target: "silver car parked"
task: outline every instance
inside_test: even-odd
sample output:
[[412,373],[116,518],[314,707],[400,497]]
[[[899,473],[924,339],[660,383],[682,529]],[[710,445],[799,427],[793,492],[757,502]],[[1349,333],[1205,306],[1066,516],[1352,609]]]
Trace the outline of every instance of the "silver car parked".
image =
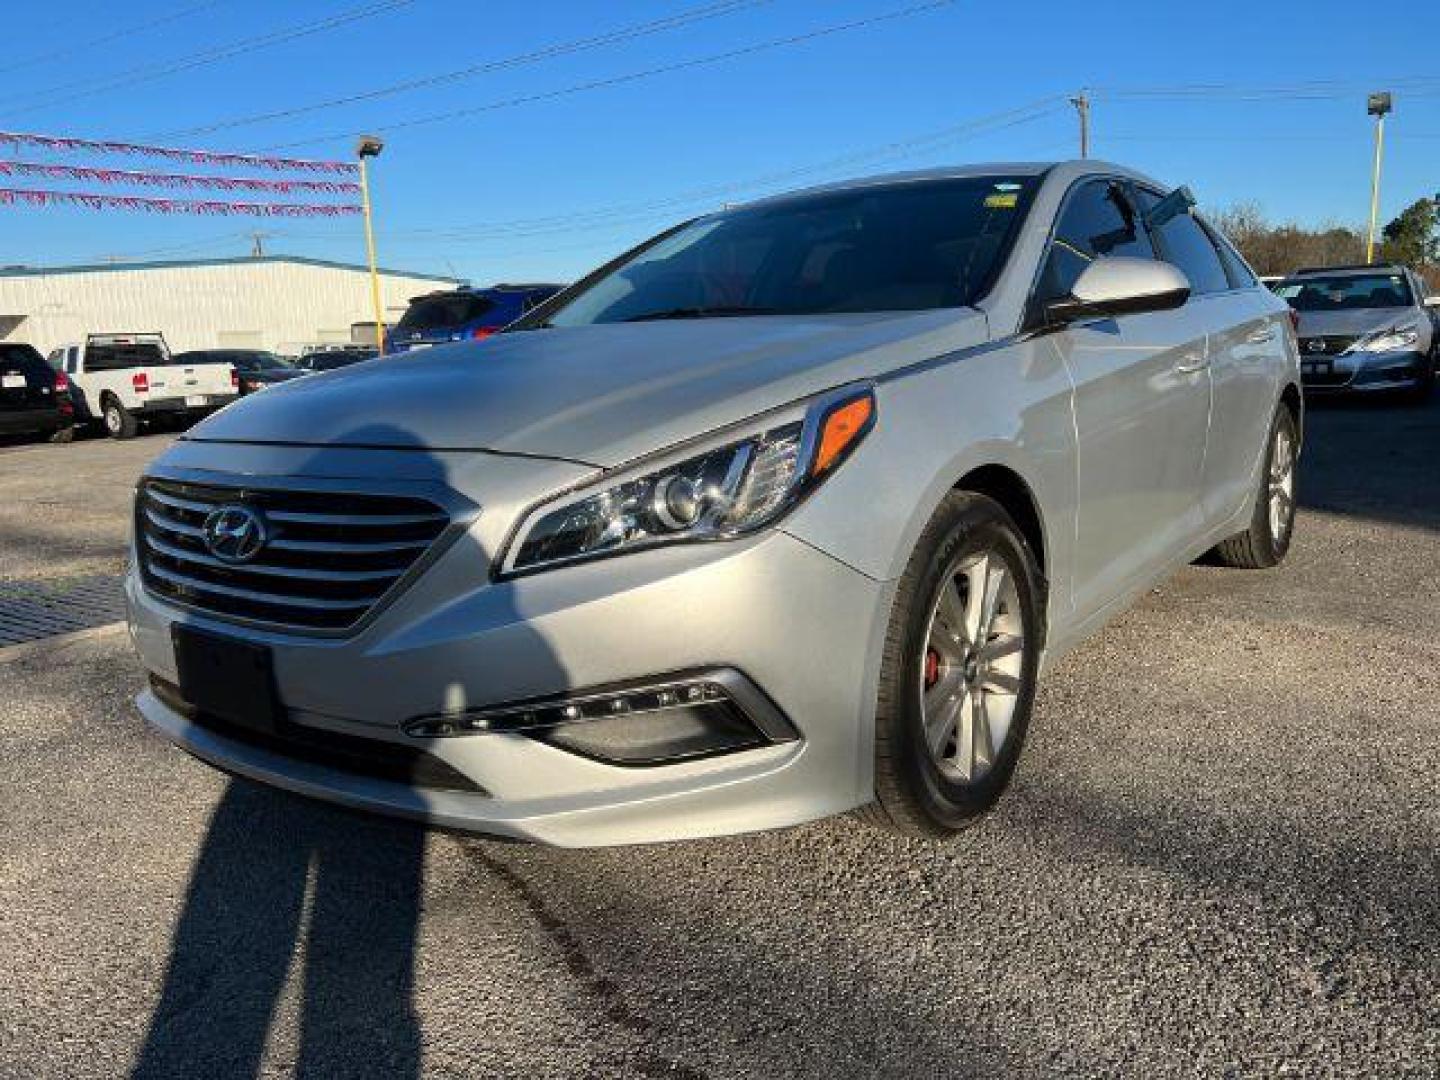
[[1317,394],[1399,392],[1423,402],[1432,392],[1440,359],[1440,298],[1427,299],[1425,283],[1417,273],[1396,264],[1303,269],[1279,282],[1275,290],[1296,313],[1304,390]]
[[137,492],[134,561],[127,583],[131,631],[151,678],[137,703],[151,724],[201,760],[293,791],[452,828],[567,845],[610,844],[753,831],[852,810],[911,833],[947,836],[992,807],[1016,768],[1040,673],[1148,586],[1210,549],[1230,566],[1271,567],[1290,545],[1302,414],[1298,357],[1287,309],[1175,192],[1121,167],[1092,162],[953,168],[856,181],[766,200],[692,220],[621,256],[481,346],[457,345],[286,383],[234,405],[192,431],[151,465]]

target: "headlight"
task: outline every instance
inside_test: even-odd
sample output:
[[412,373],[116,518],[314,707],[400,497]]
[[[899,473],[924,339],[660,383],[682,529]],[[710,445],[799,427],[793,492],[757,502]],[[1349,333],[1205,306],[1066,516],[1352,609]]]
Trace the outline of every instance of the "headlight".
[[872,391],[868,387],[827,394],[802,410],[779,414],[772,422],[742,438],[729,439],[703,451],[659,465],[647,464],[607,480],[587,493],[572,493],[533,510],[522,523],[499,565],[506,575],[679,542],[726,539],[748,534],[774,523],[838,466],[873,426],[876,410]]
[[1378,332],[1367,338],[1363,338],[1353,346],[1355,352],[1381,352],[1413,348],[1418,344],[1420,327],[1416,324],[1402,327],[1395,327]]

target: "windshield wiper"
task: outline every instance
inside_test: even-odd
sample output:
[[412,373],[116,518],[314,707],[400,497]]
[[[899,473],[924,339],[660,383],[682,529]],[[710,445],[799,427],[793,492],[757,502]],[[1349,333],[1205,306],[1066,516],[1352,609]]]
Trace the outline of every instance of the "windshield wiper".
[[654,321],[676,319],[695,319],[713,317],[763,315],[776,313],[774,308],[742,306],[715,306],[711,307],[679,307],[651,312],[629,317],[622,321],[629,322]]

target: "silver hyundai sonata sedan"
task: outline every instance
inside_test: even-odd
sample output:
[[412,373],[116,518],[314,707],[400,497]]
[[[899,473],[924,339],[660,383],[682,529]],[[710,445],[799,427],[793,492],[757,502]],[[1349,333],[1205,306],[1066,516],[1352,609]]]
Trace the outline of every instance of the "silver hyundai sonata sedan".
[[234,404],[190,432],[150,466],[137,491],[128,619],[150,680],[137,705],[154,728],[204,762],[293,791],[456,829],[572,846],[707,836],[782,826],[850,810],[911,834],[948,836],[991,808],[1015,771],[1041,672],[1148,586],[1205,552],[1234,567],[1274,566],[1290,546],[1301,422],[1298,357],[1287,309],[1176,191],[1123,168],[1091,161],[941,169],[855,181],[773,198],[691,220],[618,257],[496,337],[295,380]]

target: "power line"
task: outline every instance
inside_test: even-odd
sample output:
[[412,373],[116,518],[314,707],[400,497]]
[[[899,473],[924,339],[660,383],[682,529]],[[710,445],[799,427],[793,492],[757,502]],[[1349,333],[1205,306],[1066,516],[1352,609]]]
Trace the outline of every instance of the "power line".
[[[158,65],[144,65],[97,80],[86,80],[50,88],[30,97],[43,99],[5,111],[4,116],[18,115],[80,100],[121,88],[152,81],[301,38],[329,31],[412,4],[416,0],[379,0],[320,20],[241,40]],[[45,98],[47,94],[62,93],[72,88],[78,92],[66,96]]]
[[[1313,80],[1299,83],[1275,84],[1199,83],[1168,86],[1136,87],[1115,86],[1098,88],[1094,92],[1111,100],[1170,100],[1224,98],[1240,101],[1257,100],[1334,100],[1365,92],[1377,80]],[[1411,96],[1429,96],[1440,93],[1440,79],[1432,75],[1378,80]]]
[[[957,0],[929,0],[923,3],[865,18],[826,26],[812,31],[769,40],[726,51],[548,91],[514,97],[441,113],[424,115],[387,123],[372,124],[369,129],[385,134],[398,130],[439,123],[460,118],[574,95],[590,91],[634,82],[662,75],[709,65],[744,56],[804,43],[828,36],[876,25],[952,5]],[[285,149],[358,136],[367,132],[349,130],[271,146],[266,149]]]
[[430,76],[405,81],[378,88],[299,106],[243,116],[200,126],[158,134],[156,138],[190,137],[298,116],[455,82],[564,56],[622,43],[773,2],[773,0],[722,0],[686,10],[673,15],[584,38],[551,44],[534,50]]
[[658,199],[619,204],[570,214],[497,222],[389,231],[387,241],[400,237],[453,240],[523,239],[538,236],[620,226],[632,222],[651,220],[660,214],[700,205],[711,205],[726,196],[759,189],[773,190],[801,179],[820,177],[862,164],[893,160],[927,152],[956,141],[1025,124],[1058,114],[1064,107],[1065,95],[1057,94],[930,132],[852,151],[818,162],[724,183],[697,188]]
[[221,5],[227,0],[206,0],[206,2],[195,4],[145,22],[124,27],[117,31],[45,54],[32,55],[20,62],[0,69],[1,75],[37,66],[86,52],[95,48],[178,21],[198,13]]

